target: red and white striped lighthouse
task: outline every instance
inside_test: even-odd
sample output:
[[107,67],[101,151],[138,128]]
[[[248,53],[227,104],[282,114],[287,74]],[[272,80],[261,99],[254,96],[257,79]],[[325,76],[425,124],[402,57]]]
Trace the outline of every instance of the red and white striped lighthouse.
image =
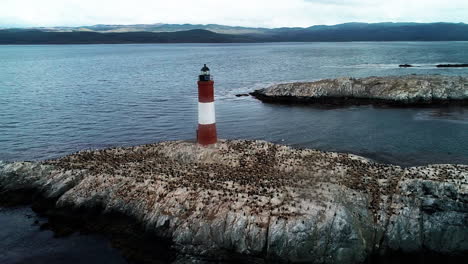
[[198,108],[198,119],[197,140],[198,144],[205,145],[203,146],[214,144],[217,142],[216,124],[215,116],[214,93],[214,82],[211,78],[209,69],[205,64],[201,71],[199,76],[198,87],[198,95],[199,99]]

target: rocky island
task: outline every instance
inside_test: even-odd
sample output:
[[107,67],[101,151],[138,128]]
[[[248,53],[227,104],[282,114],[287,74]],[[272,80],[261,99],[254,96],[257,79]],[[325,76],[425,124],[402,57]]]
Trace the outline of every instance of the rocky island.
[[279,103],[299,103],[322,104],[345,105],[356,104],[354,105],[368,104],[383,105],[406,106],[419,106],[453,104],[457,104],[468,105],[468,78],[460,76],[424,75],[409,75],[405,76],[370,77],[364,78],[346,78],[328,79],[311,82],[303,82],[276,84],[267,88],[254,91],[251,95],[264,102]]
[[396,252],[408,254],[429,254],[466,260],[468,249],[468,165],[434,165],[404,168],[399,166],[380,164],[356,155],[293,148],[261,141],[222,141],[211,147],[201,147],[191,142],[175,141],[132,147],[82,151],[54,160],[35,162],[0,162],[0,207],[31,203],[36,211],[49,217],[50,225],[60,234],[84,229],[109,234],[113,238],[120,238],[118,243],[129,256],[145,263],[153,263],[144,253],[152,252],[155,242],[166,246],[172,262],[185,263],[195,258],[213,261],[236,260],[247,262],[361,263],[375,256],[386,256]]

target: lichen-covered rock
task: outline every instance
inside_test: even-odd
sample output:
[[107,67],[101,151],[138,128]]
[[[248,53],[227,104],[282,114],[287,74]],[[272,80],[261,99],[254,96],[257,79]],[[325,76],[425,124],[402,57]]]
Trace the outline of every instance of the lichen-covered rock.
[[443,254],[467,254],[468,247],[468,165],[436,165],[408,168],[379,164],[351,154],[329,153],[306,149],[297,149],[265,142],[236,140],[221,142],[209,148],[201,147],[193,143],[178,141],[126,148],[84,151],[56,160],[41,162],[0,163],[0,195],[24,189],[36,189],[45,197],[54,198],[56,208],[85,208],[102,207],[106,211],[118,212],[133,217],[150,231],[173,241],[176,249],[183,254],[223,258],[223,251],[269,259],[297,262],[332,263],[356,263],[364,261],[369,255],[391,251],[416,252],[426,250]]
[[274,102],[293,102],[316,103],[357,104],[367,104],[378,103],[403,105],[448,103],[451,102],[468,103],[468,78],[460,76],[422,75],[409,75],[405,76],[370,77],[364,78],[346,78],[328,79],[312,82],[306,82],[286,83],[273,85],[267,88],[254,91],[252,95],[263,101]]

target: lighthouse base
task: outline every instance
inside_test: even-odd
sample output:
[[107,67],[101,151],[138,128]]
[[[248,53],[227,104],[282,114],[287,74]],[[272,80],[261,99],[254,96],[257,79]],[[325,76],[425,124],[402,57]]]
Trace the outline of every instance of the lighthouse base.
[[212,124],[204,125],[200,124],[198,125],[197,134],[197,143],[201,145],[209,145],[217,143],[217,139],[216,124]]

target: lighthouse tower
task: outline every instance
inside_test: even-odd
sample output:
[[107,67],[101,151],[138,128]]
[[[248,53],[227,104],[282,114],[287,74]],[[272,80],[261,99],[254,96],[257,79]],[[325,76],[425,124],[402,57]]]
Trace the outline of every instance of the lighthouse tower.
[[210,69],[205,64],[200,73],[198,83],[198,95],[199,99],[198,108],[198,119],[197,140],[198,144],[206,146],[209,145],[217,143],[216,123],[215,118],[214,93],[214,82],[211,77],[210,73]]

